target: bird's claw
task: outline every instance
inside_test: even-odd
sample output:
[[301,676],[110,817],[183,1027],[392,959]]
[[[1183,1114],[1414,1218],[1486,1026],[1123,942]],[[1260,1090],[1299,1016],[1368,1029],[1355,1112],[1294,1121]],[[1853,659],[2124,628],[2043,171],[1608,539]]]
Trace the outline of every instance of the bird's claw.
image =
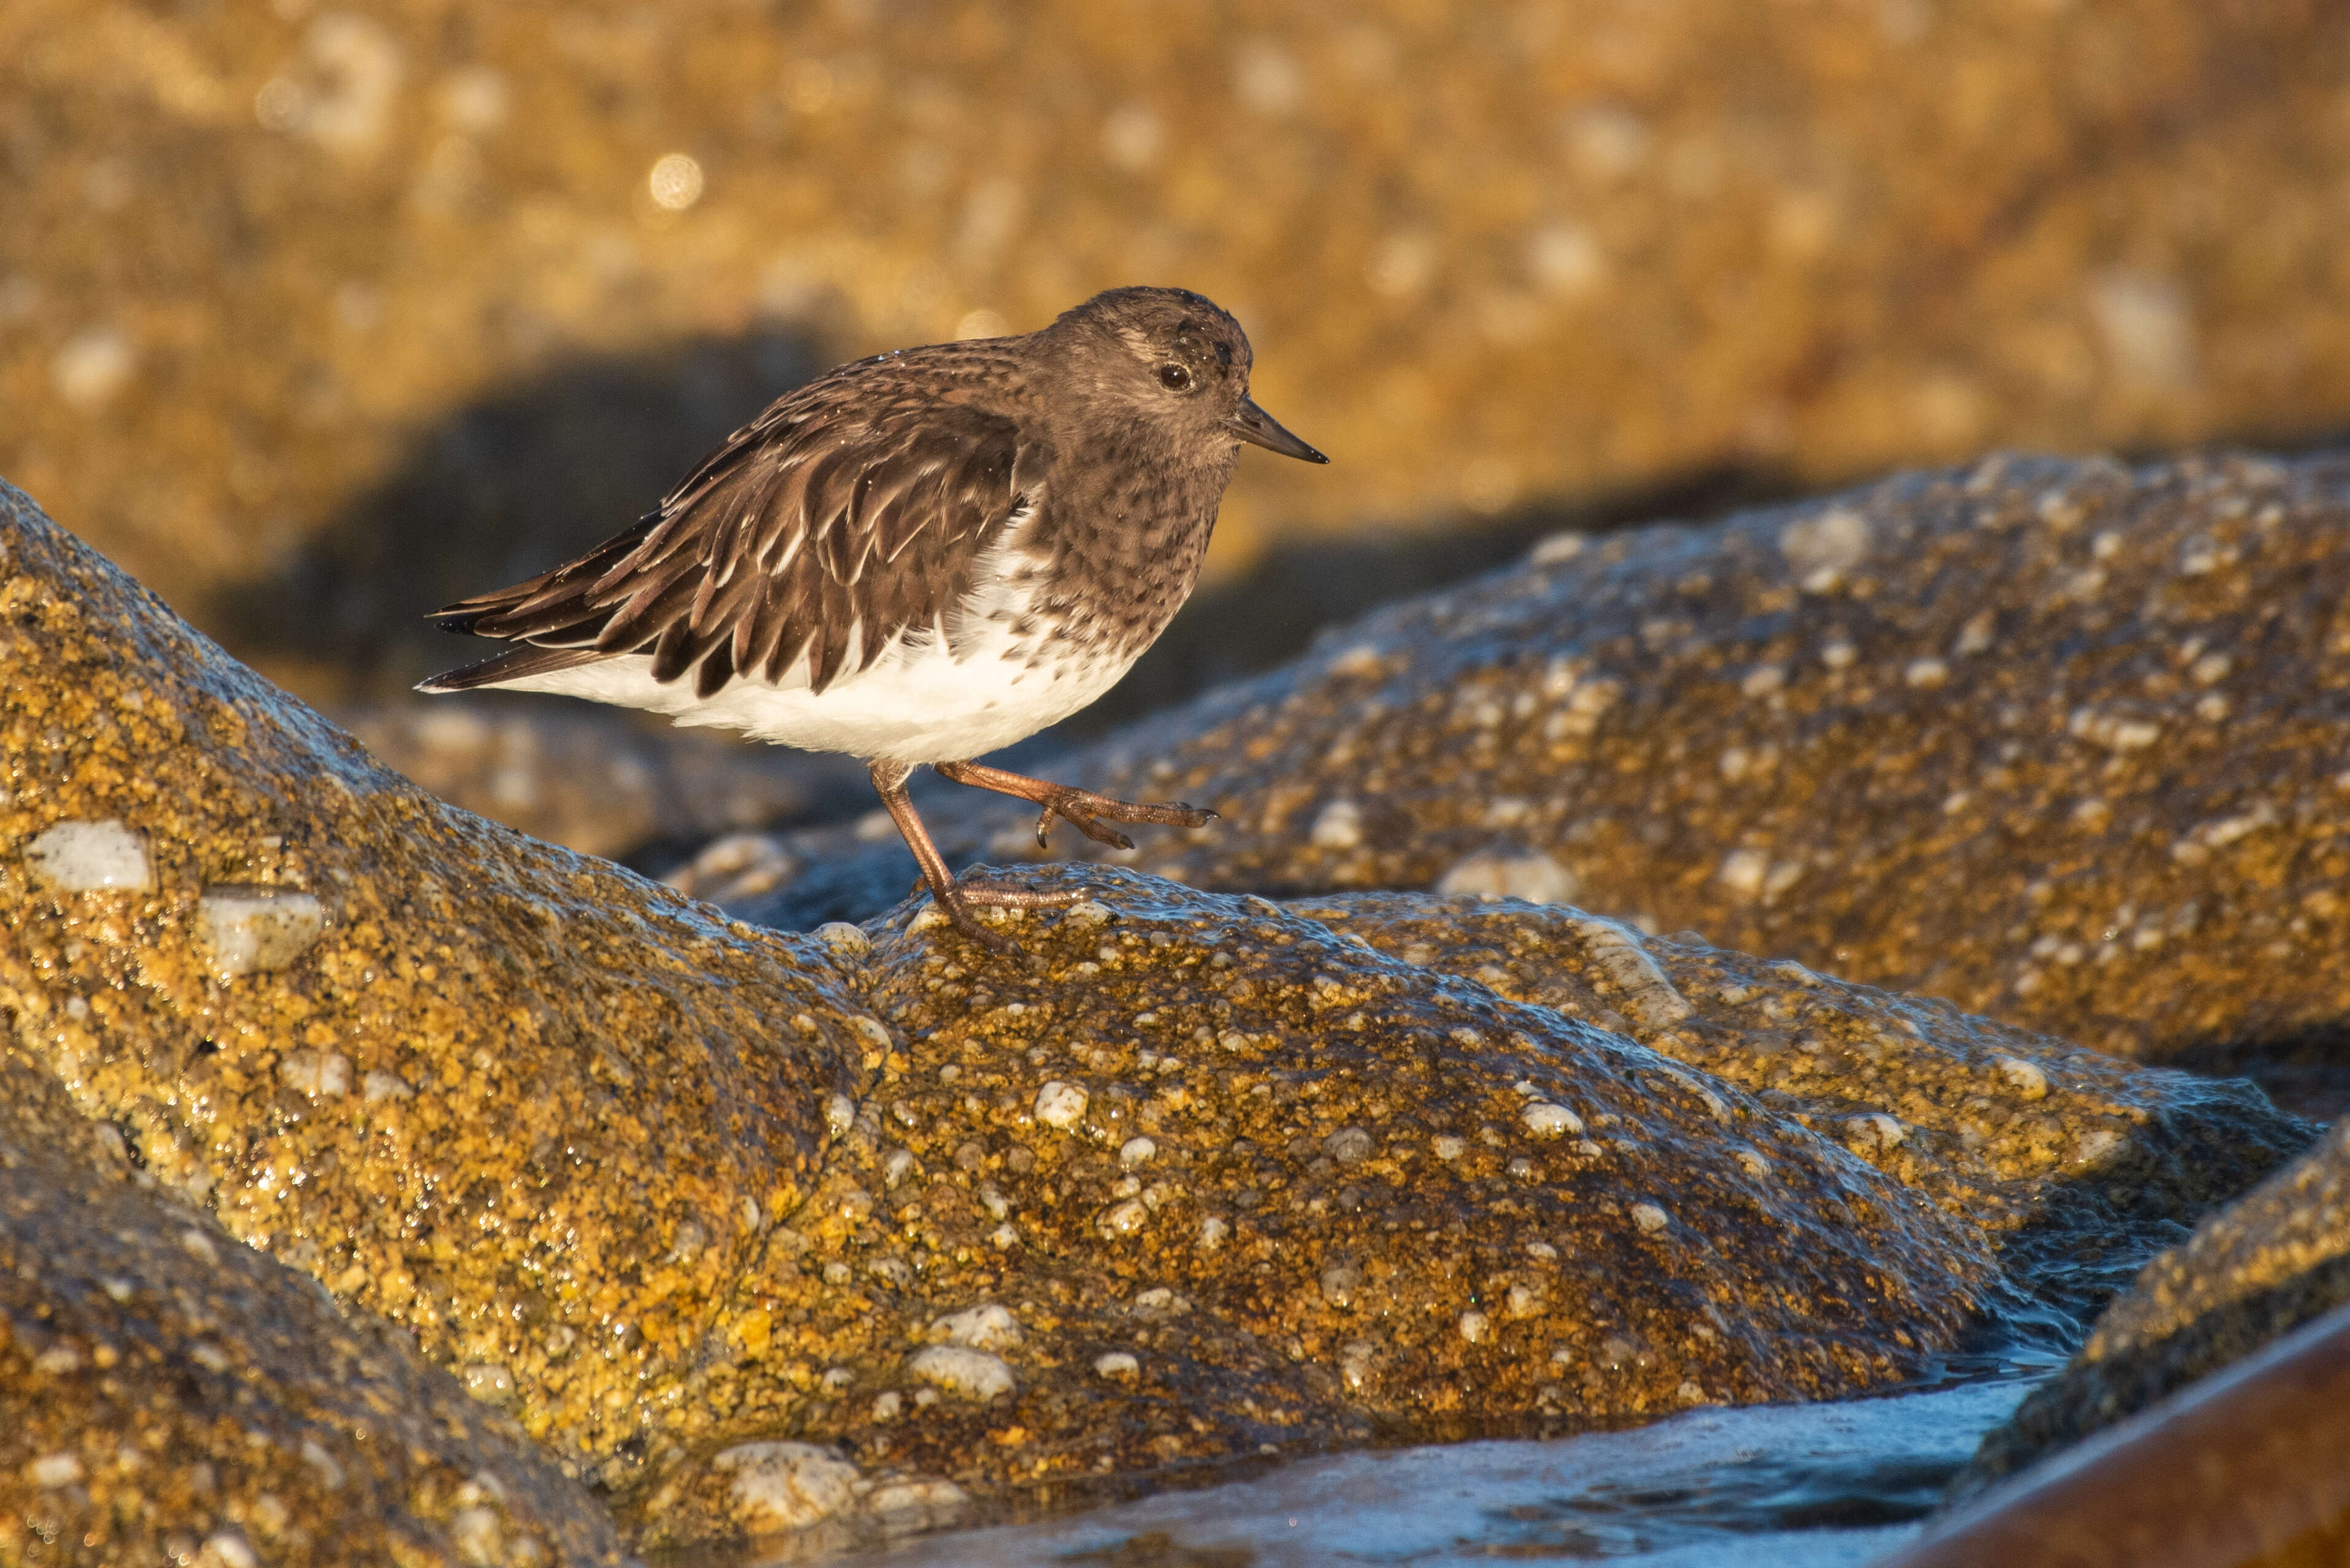
[[1118,830],[1106,826],[1096,817],[1063,805],[1046,805],[1041,812],[1036,829],[1037,841],[1040,848],[1048,847],[1048,831],[1051,821],[1056,815],[1067,821],[1093,841],[1128,851],[1134,847],[1132,838]]
[[955,929],[962,935],[978,943],[998,956],[1004,957],[1015,956],[1020,950],[1007,936],[989,929],[974,919],[958,900],[950,909],[950,919]]

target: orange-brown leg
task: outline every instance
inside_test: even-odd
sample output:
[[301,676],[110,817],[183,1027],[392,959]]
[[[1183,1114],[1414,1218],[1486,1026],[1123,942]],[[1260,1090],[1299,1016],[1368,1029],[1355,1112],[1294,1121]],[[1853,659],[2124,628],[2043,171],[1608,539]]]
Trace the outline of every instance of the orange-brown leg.
[[1064,907],[1079,901],[1085,895],[1081,889],[1044,891],[984,881],[958,882],[918,816],[904,785],[913,770],[911,764],[879,760],[868,763],[868,774],[879,797],[912,853],[938,906],[947,913],[959,931],[999,950],[1008,950],[1012,944],[979,925],[968,912],[972,906],[1030,909]]
[[1128,836],[1104,825],[1102,820],[1199,827],[1217,819],[1218,813],[1180,803],[1149,804],[1129,802],[971,762],[933,763],[938,774],[951,781],[1027,800],[1041,806],[1035,833],[1040,848],[1045,846],[1052,818],[1059,815],[1094,841],[1130,850],[1134,845]]

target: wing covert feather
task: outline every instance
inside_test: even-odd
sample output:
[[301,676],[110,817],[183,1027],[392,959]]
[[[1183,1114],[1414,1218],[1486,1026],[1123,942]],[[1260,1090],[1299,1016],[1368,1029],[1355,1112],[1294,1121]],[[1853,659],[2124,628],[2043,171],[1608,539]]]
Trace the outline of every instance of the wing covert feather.
[[1014,419],[910,386],[893,399],[875,400],[868,378],[831,377],[785,397],[711,454],[645,519],[573,562],[524,584],[452,605],[436,618],[451,628],[543,647],[653,655],[655,678],[669,682],[698,669],[696,690],[708,696],[738,672],[775,681],[802,659],[815,691],[868,664],[899,638],[937,627],[972,586],[975,561],[1023,504],[1015,474],[1034,486],[1049,460],[1023,444]]

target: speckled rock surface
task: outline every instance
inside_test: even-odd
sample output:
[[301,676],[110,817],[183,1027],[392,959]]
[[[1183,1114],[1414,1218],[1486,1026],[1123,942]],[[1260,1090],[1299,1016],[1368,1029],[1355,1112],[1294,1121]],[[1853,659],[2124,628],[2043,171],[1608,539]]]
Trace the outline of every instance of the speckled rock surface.
[[[1934,1372],[1955,1352],[2068,1311],[2306,1137],[2251,1092],[2121,1065],[1957,1013],[1554,908],[1455,896],[1343,896],[1284,907],[1097,866],[1016,874],[1080,879],[1085,903],[1000,924],[1015,954],[984,952],[921,905],[798,937],[729,922],[712,907],[444,807],[206,643],[10,490],[0,498],[0,1004],[16,1055],[76,1116],[57,1147],[137,1168],[139,1182],[331,1291],[358,1329],[385,1320],[609,1498],[629,1541],[649,1550],[728,1537],[842,1545],[1011,1507],[1055,1506],[1217,1466],[1362,1442],[1569,1430],[1709,1403],[1845,1397]],[[1525,880],[1506,856],[1475,874],[1480,886]],[[181,1246],[132,1226],[121,1247]]]
[[1987,1233],[2012,1279],[2059,1311],[2084,1316],[2122,1287],[2154,1247],[2305,1149],[2315,1129],[2277,1110],[2251,1085],[2145,1068],[1960,1011],[1948,1002],[1852,985],[1785,961],[1762,961],[1685,936],[1661,940],[1572,909],[1410,895],[1363,894],[1301,900],[1288,908],[1406,962],[1472,980],[1499,995],[1599,1024],[1754,1096],[1758,1106],[1835,1140]]
[[[1200,886],[1264,890],[1433,886],[1466,875],[1465,890],[1507,890],[1497,856],[1581,907],[1917,993],[2107,1051],[2156,1059],[2326,1043],[2350,1011],[2350,461],[2225,459],[2126,469],[2108,462],[2002,459],[1694,529],[1666,524],[1601,541],[1557,540],[1522,567],[1372,614],[1282,673],[1226,690],[1080,754],[1055,774],[1115,793],[1213,805],[1225,820],[1196,834],[1152,833],[1131,861]],[[969,853],[1020,855],[1028,820],[951,791],[925,816]],[[847,887],[840,852],[790,846]],[[895,867],[851,891],[897,893]],[[1065,832],[1054,856],[1097,853]],[[790,924],[788,895],[764,910]]]
[[[1361,940],[1254,898],[1211,896],[1107,868],[1079,873],[1093,898],[1066,913],[1005,922],[1025,961],[983,955],[928,910],[827,932],[844,974],[903,1035],[868,1098],[835,1107],[845,1129],[811,1203],[769,1242],[765,1271],[743,1286],[744,1316],[770,1324],[762,1359],[709,1374],[700,1401],[713,1425],[837,1449],[868,1470],[947,1478],[974,1493],[1056,1501],[1145,1474],[1354,1443],[1570,1429],[1709,1403],[1831,1397],[1913,1376],[2007,1299],[1984,1230],[1734,1087],[1588,1023],[1371,950]],[[723,1523],[724,1480],[691,1460],[623,1504],[623,1518],[690,1532]]]
[[847,1003],[808,944],[736,926],[644,880],[451,810],[374,763],[349,740],[194,636],[153,598],[0,486],[0,1012],[17,1048],[55,1073],[83,1114],[114,1127],[132,1158],[166,1188],[211,1210],[230,1232],[415,1333],[426,1355],[514,1407],[528,1428],[584,1464],[636,1445],[688,1391],[690,1366],[730,1284],[818,1174],[825,1096],[854,1086],[886,1031]]
[[204,1215],[139,1179],[111,1127],[79,1116],[51,1075],[0,1044],[0,1558],[13,1564],[245,1563],[617,1564],[626,1560],[609,1516],[525,1438],[514,1419],[474,1400],[452,1376],[424,1364],[407,1337],[369,1314],[342,1314],[312,1281],[238,1243]]
[[[2129,445],[2338,429],[2350,410],[2350,316],[2339,204],[2350,144],[2310,129],[2336,122],[2349,21],[2338,6],[2177,0],[1759,9],[1742,0],[1440,6],[940,5],[820,0],[600,9],[544,0],[181,8],[14,0],[0,18],[0,140],[15,222],[0,234],[0,467],[214,632],[234,628],[319,687],[405,634],[432,604],[544,566],[632,520],[663,480],[616,457],[709,443],[785,379],[831,358],[1008,324],[1024,329],[1105,285],[1180,281],[1234,306],[1257,339],[1264,403],[1337,459],[1328,472],[1245,462],[1226,512],[1223,560],[1243,557],[1277,530],[1487,509],[1729,463],[1783,468],[1805,482],[1961,456],[2003,440]],[[546,407],[591,431],[517,452]],[[824,341],[769,357],[758,342],[779,325]],[[421,509],[402,475],[442,477]]]
[[2027,1397],[2010,1422],[1991,1434],[1955,1489],[1963,1495],[2026,1466],[2041,1456],[2115,1423],[2350,1300],[2350,1123],[2338,1123],[2306,1155],[2237,1202],[2203,1220],[2189,1241],[2149,1262],[2130,1291],[2114,1302],[2064,1374]]

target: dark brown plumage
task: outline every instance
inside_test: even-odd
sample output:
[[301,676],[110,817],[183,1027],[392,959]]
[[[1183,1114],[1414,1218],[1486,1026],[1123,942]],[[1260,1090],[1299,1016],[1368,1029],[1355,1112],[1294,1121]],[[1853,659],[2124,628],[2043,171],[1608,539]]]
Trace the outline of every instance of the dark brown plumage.
[[903,799],[903,778],[915,763],[1032,799],[1099,837],[1121,839],[1098,819],[1201,823],[1206,813],[1108,801],[972,764],[969,759],[1040,729],[1097,697],[1156,639],[1192,588],[1241,441],[1324,462],[1247,398],[1251,349],[1236,322],[1203,297],[1181,290],[1129,288],[1100,295],[1030,336],[907,349],[843,367],[784,397],[723,444],[634,527],[543,576],[448,607],[435,617],[444,628],[519,644],[498,657],[422,683],[429,692],[494,686],[577,694],[743,729],[755,737],[863,755],[943,906],[969,930],[965,903],[1034,901],[1015,889],[955,887]]

